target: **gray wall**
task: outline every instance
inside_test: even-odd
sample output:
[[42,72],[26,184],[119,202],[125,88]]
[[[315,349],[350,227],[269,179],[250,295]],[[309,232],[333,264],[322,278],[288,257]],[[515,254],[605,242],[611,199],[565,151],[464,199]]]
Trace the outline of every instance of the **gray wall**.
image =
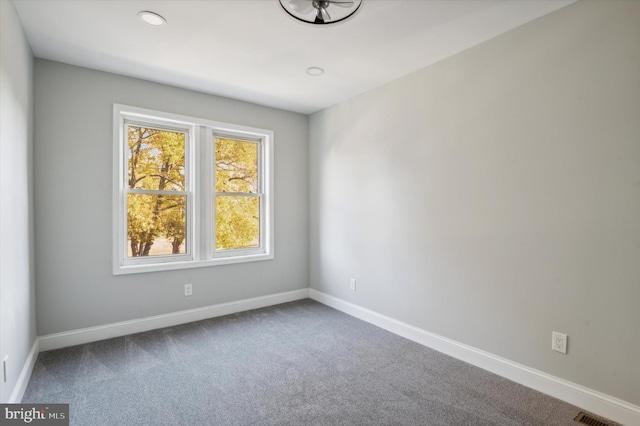
[[[581,1],[441,62],[358,97],[310,116],[310,281],[313,288],[452,339],[622,399],[640,406],[640,1]],[[569,334],[569,352],[566,356],[550,350],[552,330]],[[358,280],[357,292],[348,290],[351,276]]]
[[36,336],[35,315],[35,289],[33,267],[33,199],[32,195],[33,102],[33,56],[12,2],[0,1],[0,236],[0,361],[8,355],[6,384],[2,379],[0,363],[0,402],[8,401]]
[[[135,79],[37,59],[35,69],[35,202],[38,335],[42,335],[161,314],[308,287],[308,179],[307,174],[308,120],[306,116]],[[232,265],[117,276],[112,275],[112,107],[118,103],[232,123],[275,130],[275,260]],[[184,283],[193,283],[193,297],[183,297]]]

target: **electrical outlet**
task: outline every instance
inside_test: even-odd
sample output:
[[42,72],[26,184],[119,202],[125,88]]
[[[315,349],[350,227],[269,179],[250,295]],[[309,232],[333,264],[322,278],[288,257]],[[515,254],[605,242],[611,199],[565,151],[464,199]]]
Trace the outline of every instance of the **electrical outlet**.
[[565,354],[567,353],[567,343],[568,335],[553,331],[552,334],[552,350]]
[[356,279],[352,278],[350,280],[350,288],[352,291],[356,291]]
[[187,296],[191,296],[193,293],[192,284],[190,283],[184,285],[184,295]]

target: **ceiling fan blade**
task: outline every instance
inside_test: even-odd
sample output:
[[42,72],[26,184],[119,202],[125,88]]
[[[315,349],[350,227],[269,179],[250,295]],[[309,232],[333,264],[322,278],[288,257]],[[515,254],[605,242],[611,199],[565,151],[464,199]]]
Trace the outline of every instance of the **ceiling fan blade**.
[[326,3],[334,4],[337,6],[345,8],[353,7],[354,3],[353,1],[340,1],[324,0],[328,2]]
[[297,13],[303,14],[307,14],[313,10],[313,5],[312,0],[289,0],[288,7],[293,11]]

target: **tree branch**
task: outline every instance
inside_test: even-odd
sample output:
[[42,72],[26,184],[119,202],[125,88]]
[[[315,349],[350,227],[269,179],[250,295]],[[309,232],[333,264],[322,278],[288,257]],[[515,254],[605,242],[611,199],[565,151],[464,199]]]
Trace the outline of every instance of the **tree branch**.
[[162,179],[164,179],[169,182],[181,188],[183,188],[183,184],[175,181],[166,177],[166,176],[155,174],[146,175],[149,177],[156,177]]

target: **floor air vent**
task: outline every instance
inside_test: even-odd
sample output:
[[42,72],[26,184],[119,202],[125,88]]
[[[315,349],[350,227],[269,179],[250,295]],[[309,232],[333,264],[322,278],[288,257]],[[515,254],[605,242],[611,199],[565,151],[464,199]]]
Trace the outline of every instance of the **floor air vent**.
[[583,412],[580,412],[576,418],[574,419],[577,423],[590,426],[611,426],[609,423],[602,421],[588,415]]

